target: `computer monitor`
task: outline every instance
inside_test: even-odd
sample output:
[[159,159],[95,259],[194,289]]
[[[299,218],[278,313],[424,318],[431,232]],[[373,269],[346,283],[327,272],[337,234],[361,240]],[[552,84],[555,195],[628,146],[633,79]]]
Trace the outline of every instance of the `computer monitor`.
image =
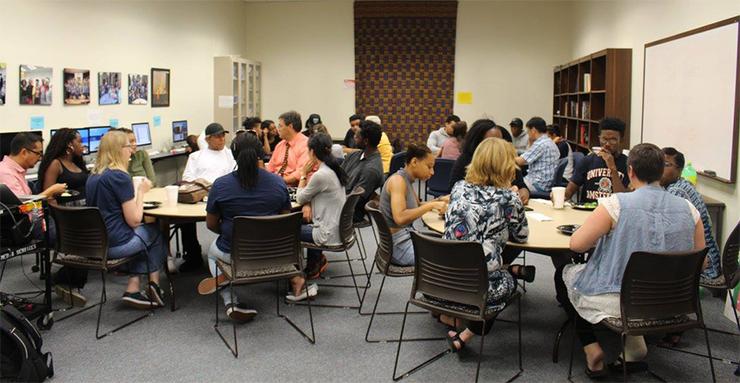
[[91,127],[87,128],[89,133],[89,153],[97,153],[102,137],[110,130],[111,126],[100,126],[98,127]]
[[[0,133],[0,159],[6,155],[10,155],[11,149],[11,143],[13,139],[17,134],[22,132],[7,132],[3,133]],[[26,133],[35,134],[42,138],[42,133],[37,131],[27,131]]]
[[137,146],[144,146],[152,144],[150,131],[148,122],[141,123],[132,123],[131,128],[134,132],[136,138],[136,142]]
[[186,119],[181,121],[173,121],[172,126],[172,131],[173,143],[185,142],[188,134],[188,127]]
[[[88,128],[73,128],[80,134],[81,140],[81,142],[84,148],[84,153],[82,154],[90,154],[89,132]],[[59,129],[52,129],[50,133],[52,137],[58,130]]]

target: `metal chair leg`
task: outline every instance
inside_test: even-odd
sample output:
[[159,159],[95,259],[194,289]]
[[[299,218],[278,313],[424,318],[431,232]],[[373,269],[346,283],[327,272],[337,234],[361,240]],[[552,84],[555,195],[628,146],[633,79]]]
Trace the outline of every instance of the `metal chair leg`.
[[[311,307],[310,299],[306,299],[306,305],[308,308],[309,317],[311,329],[311,338],[301,329],[287,316],[280,313],[280,295],[279,282],[276,286],[276,301],[277,315],[285,320],[296,330],[312,344],[316,344],[316,339]],[[308,283],[304,283],[304,290],[308,297]]]
[[[478,358],[476,371],[475,378],[475,382],[477,383],[479,379],[480,365],[482,360],[483,354],[483,348],[485,340],[485,331],[482,331],[481,339],[480,341]],[[487,321],[483,321],[482,328],[485,330]]]
[[703,330],[706,344],[707,348],[708,358],[709,360],[712,377],[712,382],[716,382],[716,378],[714,369],[713,360],[711,352],[711,349],[709,341],[708,334],[706,327],[703,327]]
[[[379,315],[383,314],[387,315],[398,314],[425,314],[426,312],[415,312],[388,312],[378,313],[377,309],[384,285],[384,283],[387,275],[383,275],[381,283],[368,326],[365,337],[365,341],[368,343],[388,343],[397,342],[397,339],[377,339],[373,340],[369,339],[371,328],[375,315]],[[405,339],[405,341],[421,341],[444,340],[444,337],[438,337],[436,338],[417,338]]]
[[407,302],[405,308],[400,335],[398,340],[398,344],[394,366],[393,375],[393,380],[398,381],[407,377],[430,364],[443,357],[451,352],[448,348],[429,359],[416,366],[404,373],[400,375],[396,376],[397,370],[399,357],[402,343],[403,339],[403,335],[410,302]]
[[120,330],[149,316],[153,315],[154,311],[150,309],[147,313],[138,317],[115,328],[107,332],[100,336],[100,326],[102,318],[102,310],[103,306],[107,301],[106,284],[105,271],[101,271],[102,277],[102,281],[101,302],[98,306],[98,314],[96,328],[96,339],[99,340]]
[[568,378],[567,376],[568,381],[572,381],[572,371],[574,355],[576,333],[575,320],[572,321],[572,326],[573,330],[571,339],[570,356],[569,361]]
[[627,366],[625,352],[626,334],[620,334],[621,348],[622,362],[623,378],[623,382],[627,382]]
[[553,355],[552,359],[553,363],[558,363],[559,357],[559,350],[560,342],[565,331],[567,327],[571,322],[571,318],[569,316],[563,323],[560,328],[556,335],[553,347]]
[[[216,293],[216,321],[214,325],[214,329],[217,333],[223,342],[235,358],[238,358],[238,344],[236,328],[236,321],[232,320],[234,344],[234,347],[231,346],[219,329],[218,301],[220,294]],[[233,284],[230,280],[229,286],[231,302],[233,302]]]

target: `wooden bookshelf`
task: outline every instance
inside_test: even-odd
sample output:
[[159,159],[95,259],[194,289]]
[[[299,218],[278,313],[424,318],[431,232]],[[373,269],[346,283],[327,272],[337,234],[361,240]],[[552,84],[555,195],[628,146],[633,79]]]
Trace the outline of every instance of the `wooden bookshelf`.
[[553,116],[552,121],[560,126],[561,133],[566,139],[587,148],[600,145],[598,137],[598,121],[606,116],[619,118],[627,124],[621,149],[629,147],[630,139],[631,67],[632,63],[632,49],[605,49],[554,68],[553,85]]

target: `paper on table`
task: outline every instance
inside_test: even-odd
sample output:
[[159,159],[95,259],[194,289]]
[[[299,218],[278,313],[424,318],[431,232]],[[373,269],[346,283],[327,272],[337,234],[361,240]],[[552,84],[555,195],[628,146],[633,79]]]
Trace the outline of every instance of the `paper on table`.
[[527,212],[525,213],[528,219],[534,219],[541,222],[554,220],[550,217],[540,213],[534,212]]
[[552,202],[551,200],[543,199],[535,198],[537,199],[530,199],[530,201],[539,203],[547,205],[552,206]]

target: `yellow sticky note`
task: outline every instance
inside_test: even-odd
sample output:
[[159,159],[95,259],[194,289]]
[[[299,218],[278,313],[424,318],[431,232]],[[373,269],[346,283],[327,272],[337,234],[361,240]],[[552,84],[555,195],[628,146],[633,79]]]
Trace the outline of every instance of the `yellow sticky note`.
[[458,92],[457,95],[457,103],[460,104],[472,104],[473,99],[473,95],[472,92]]

